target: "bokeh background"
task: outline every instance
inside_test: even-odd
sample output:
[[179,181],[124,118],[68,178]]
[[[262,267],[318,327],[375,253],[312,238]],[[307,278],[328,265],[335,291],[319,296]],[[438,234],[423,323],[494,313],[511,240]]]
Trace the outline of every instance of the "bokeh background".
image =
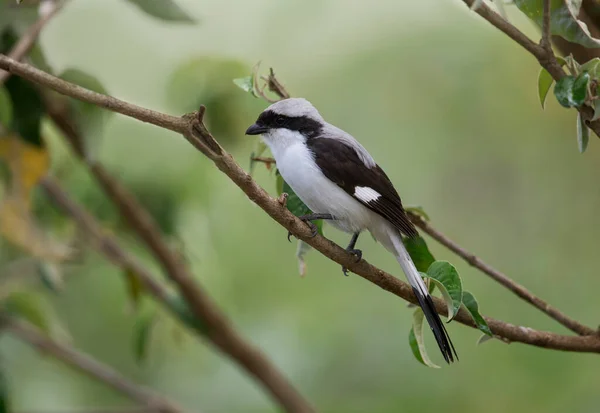
[[[597,273],[600,146],[594,136],[583,156],[577,150],[574,112],[559,107],[551,95],[545,111],[540,108],[536,90],[538,62],[457,0],[395,1],[321,0],[299,1],[245,0],[177,1],[200,22],[196,25],[170,24],[150,17],[120,0],[75,0],[47,26],[40,41],[48,61],[57,73],[73,67],[96,76],[112,95],[140,105],[179,115],[206,102],[213,132],[245,168],[256,141],[242,133],[267,104],[237,89],[230,78],[245,76],[259,59],[265,69],[272,66],[293,95],[309,98],[326,119],[358,137],[388,173],[407,205],[423,205],[437,228],[571,316],[590,326],[598,326],[600,278]],[[600,404],[600,359],[595,355],[560,352],[495,341],[475,345],[480,333],[455,323],[448,325],[461,362],[433,370],[416,363],[407,344],[412,314],[404,302],[356,276],[344,278],[338,266],[314,251],[307,256],[308,275],[299,278],[294,245],[285,241],[286,232],[257,207],[206,159],[176,134],[114,115],[96,140],[96,156],[149,206],[174,245],[182,247],[197,277],[246,337],[262,348],[321,412],[561,412],[596,413]],[[117,269],[87,249],[79,261],[62,267],[68,285],[62,294],[46,296],[76,345],[129,377],[179,401],[184,406],[206,412],[274,412],[278,410],[256,383],[225,359],[164,316],[154,331],[147,359],[141,364],[134,359],[132,332],[137,318],[130,310],[125,284]],[[90,407],[130,406],[128,399],[5,336],[0,344],[16,411],[56,411]],[[456,264],[465,285],[478,299],[483,313],[516,324],[567,334],[566,330],[430,240],[433,255]],[[49,123],[43,128],[52,151],[52,171],[77,199],[93,211],[151,266],[156,264],[141,249],[92,180]],[[365,235],[358,243],[369,261],[403,278],[395,260]],[[69,222],[47,206],[42,196],[37,203],[41,220],[58,234],[68,232]],[[275,193],[274,175],[258,164],[255,175],[260,184]],[[529,22],[509,8],[510,19],[534,38],[539,36]],[[326,235],[343,245],[348,236],[326,227]],[[426,336],[432,357],[441,363],[430,335]]]

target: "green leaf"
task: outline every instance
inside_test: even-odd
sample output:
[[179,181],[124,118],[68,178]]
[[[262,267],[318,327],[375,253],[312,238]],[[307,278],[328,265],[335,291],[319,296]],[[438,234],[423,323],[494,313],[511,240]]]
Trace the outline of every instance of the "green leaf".
[[[550,88],[554,82],[553,78],[547,70],[541,67],[538,77],[538,94],[541,105],[544,110],[545,105],[545,101]],[[562,67],[566,62],[566,61],[560,57],[557,56],[556,58],[559,63]]]
[[490,335],[482,334],[478,339],[476,343],[478,345],[480,345],[488,341],[493,339],[493,336],[488,336]]
[[415,237],[407,237],[403,238],[403,242],[406,248],[418,271],[425,272],[435,260],[435,259],[429,250],[427,245],[424,239],[420,235]]
[[251,93],[254,97],[258,97],[257,96],[254,89],[254,77],[255,76],[251,75],[246,77],[233,79],[234,84],[246,92]]
[[426,221],[430,221],[430,218],[428,214],[427,214],[422,206],[417,205],[415,206],[409,206],[405,207],[405,210],[414,214],[420,217],[424,220]]
[[580,153],[584,153],[588,145],[589,139],[589,129],[583,120],[581,113],[577,112],[577,138],[578,148]]
[[452,320],[459,311],[463,297],[462,282],[456,269],[453,265],[446,261],[435,261],[428,269],[425,275],[430,278],[435,282],[446,302],[448,309],[448,321]]
[[[93,156],[100,144],[103,133],[104,127],[112,113],[92,104],[69,98],[73,117],[80,132],[83,136],[85,140],[85,148],[86,156]],[[84,72],[77,69],[68,69],[59,76],[63,79],[101,94],[108,94],[107,91],[99,81],[94,77]]]
[[588,88],[590,80],[590,74],[586,72],[582,72],[584,73],[579,74],[575,80],[573,86],[573,99],[577,106],[581,106],[585,101],[587,96]]
[[154,17],[167,21],[177,22],[191,24],[196,23],[196,20],[187,14],[184,10],[179,7],[175,1],[171,0],[126,0],[138,7],[146,13]]
[[8,129],[12,122],[13,116],[13,112],[12,101],[8,92],[3,86],[0,86],[0,128]]
[[600,58],[596,57],[581,65],[581,70],[589,73],[592,79],[600,79]]
[[284,181],[282,176],[280,175],[278,171],[276,171],[276,190],[278,195],[281,195],[283,192]]
[[553,77],[550,74],[546,69],[542,68],[539,73],[538,78],[538,94],[541,105],[543,109],[545,106],[545,101],[548,93],[554,81]]
[[462,303],[470,314],[475,322],[476,325],[479,330],[488,336],[492,337],[492,333],[487,323],[484,319],[479,312],[479,308],[478,303],[474,296],[468,291],[463,291]]
[[441,368],[435,364],[430,360],[425,347],[423,333],[423,324],[424,312],[418,307],[413,314],[413,326],[409,333],[409,344],[413,354],[419,362],[429,367],[436,368]]
[[143,285],[140,278],[138,274],[131,269],[127,269],[124,274],[125,279],[127,284],[127,292],[130,302],[132,309],[137,310],[139,307],[139,303],[142,295],[143,289]]
[[[596,39],[591,36],[586,24],[577,19],[582,0],[551,0],[550,5],[550,19],[551,33],[562,37],[571,42],[580,44],[588,48],[595,48],[600,47],[600,40]],[[543,15],[543,0],[515,0],[514,2],[517,7],[540,27],[542,27]]]
[[140,364],[146,360],[151,340],[152,331],[156,321],[156,312],[148,312],[150,313],[143,314],[138,317],[134,326],[133,337],[134,353],[136,360]]
[[554,89],[554,93],[559,103],[563,106],[568,108],[581,106],[585,101],[587,94],[587,90],[590,78],[589,73],[585,72],[576,77],[569,75],[562,78],[557,82]]
[[51,335],[52,327],[50,317],[50,312],[42,296],[36,293],[21,291],[15,291],[8,296],[4,302],[4,310],[16,317],[22,318],[37,327],[48,335]]

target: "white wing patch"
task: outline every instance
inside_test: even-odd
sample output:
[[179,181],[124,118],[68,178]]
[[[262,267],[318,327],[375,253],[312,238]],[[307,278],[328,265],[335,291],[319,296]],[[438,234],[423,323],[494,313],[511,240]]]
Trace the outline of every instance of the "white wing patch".
[[376,200],[382,196],[378,192],[371,188],[367,187],[361,187],[357,186],[356,188],[355,186],[354,196],[363,202],[368,203]]

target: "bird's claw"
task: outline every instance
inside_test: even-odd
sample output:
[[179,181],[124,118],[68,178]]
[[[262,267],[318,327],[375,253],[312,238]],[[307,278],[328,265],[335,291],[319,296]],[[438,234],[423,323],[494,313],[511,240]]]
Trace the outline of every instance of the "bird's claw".
[[[359,263],[358,262],[362,259],[362,251],[358,249],[347,248],[346,251],[355,256],[355,262]],[[344,275],[344,276],[348,276],[348,269],[344,266],[342,266],[342,271]]]
[[355,262],[359,263],[358,262],[362,259],[362,251],[358,249],[347,249],[347,253],[348,252],[356,257]]
[[[305,217],[301,216],[297,217],[304,222],[309,227],[311,231],[311,235],[310,236],[311,238],[315,237],[318,233],[318,227],[309,219]],[[290,243],[291,241],[291,236],[293,235],[289,230],[288,233],[287,238]]]

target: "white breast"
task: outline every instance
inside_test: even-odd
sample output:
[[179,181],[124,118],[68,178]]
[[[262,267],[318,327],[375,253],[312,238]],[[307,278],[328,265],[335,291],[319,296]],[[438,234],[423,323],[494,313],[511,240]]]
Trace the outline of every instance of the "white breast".
[[374,219],[380,221],[379,217],[327,178],[316,165],[312,154],[307,147],[301,134],[289,131],[284,133],[280,131],[274,136],[265,136],[265,141],[269,146],[276,160],[278,168],[282,176],[302,201],[315,213],[328,213],[336,217],[336,221],[329,223],[347,232],[361,231],[370,227]]

